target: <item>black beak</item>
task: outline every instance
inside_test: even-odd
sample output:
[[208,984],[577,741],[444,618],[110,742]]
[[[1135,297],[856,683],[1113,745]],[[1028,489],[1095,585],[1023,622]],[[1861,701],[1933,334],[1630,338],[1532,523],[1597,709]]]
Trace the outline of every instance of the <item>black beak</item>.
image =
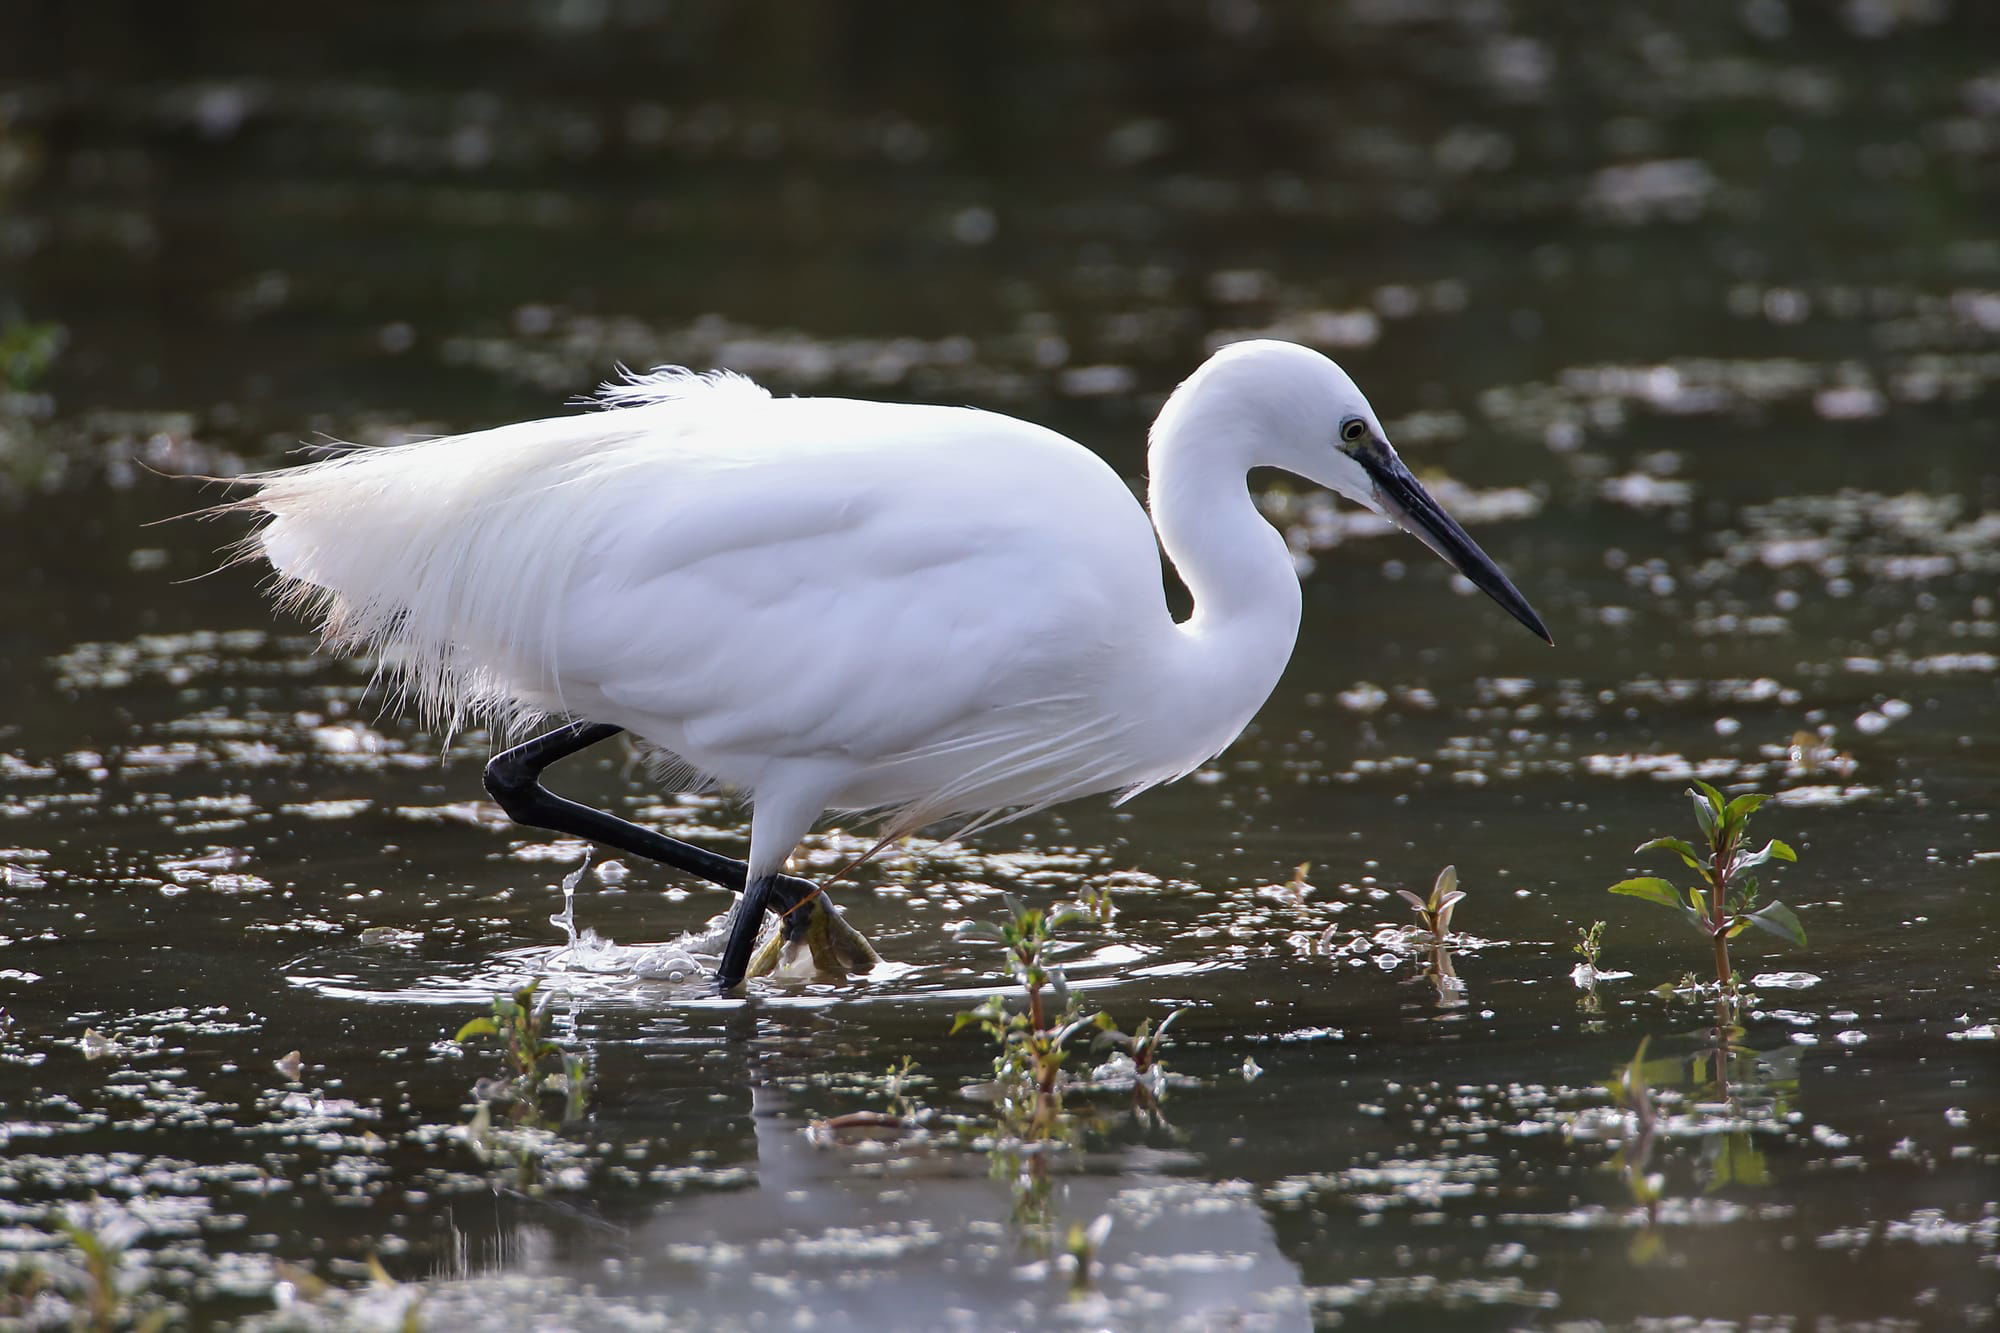
[[1353,455],[1369,473],[1375,485],[1375,496],[1384,513],[1401,528],[1416,537],[1531,631],[1553,646],[1553,640],[1539,616],[1496,564],[1486,555],[1458,523],[1443,510],[1386,444],[1362,448]]

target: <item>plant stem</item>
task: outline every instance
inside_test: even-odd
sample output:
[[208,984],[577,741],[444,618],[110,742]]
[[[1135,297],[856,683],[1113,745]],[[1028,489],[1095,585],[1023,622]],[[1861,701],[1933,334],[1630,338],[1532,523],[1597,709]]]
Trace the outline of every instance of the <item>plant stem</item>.
[[1709,925],[1711,932],[1719,987],[1726,993],[1728,989],[1732,970],[1728,956],[1727,939],[1726,893],[1734,847],[1718,844],[1714,849],[1711,860]]

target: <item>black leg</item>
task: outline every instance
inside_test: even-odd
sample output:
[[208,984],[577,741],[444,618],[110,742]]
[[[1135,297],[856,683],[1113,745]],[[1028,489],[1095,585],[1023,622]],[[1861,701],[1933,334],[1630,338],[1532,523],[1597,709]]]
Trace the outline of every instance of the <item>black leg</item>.
[[[551,764],[620,733],[622,728],[607,724],[572,724],[535,738],[493,757],[484,769],[485,788],[508,815],[518,823],[595,841],[616,850],[657,861],[744,895],[733,918],[720,976],[727,976],[725,990],[740,982],[767,902],[785,915],[783,926],[788,938],[798,938],[806,929],[810,914],[794,911],[821,891],[812,881],[781,875],[759,881],[746,891],[747,863],[720,855],[551,793],[539,781],[542,771]],[[728,975],[732,958],[735,962],[734,975]]]
[[[751,881],[745,889],[732,916],[728,935],[716,975],[717,990],[726,994],[742,982],[746,974],[767,903],[772,896],[773,882],[772,877],[761,877]],[[806,913],[793,913],[781,923],[788,928],[795,918],[804,920]]]

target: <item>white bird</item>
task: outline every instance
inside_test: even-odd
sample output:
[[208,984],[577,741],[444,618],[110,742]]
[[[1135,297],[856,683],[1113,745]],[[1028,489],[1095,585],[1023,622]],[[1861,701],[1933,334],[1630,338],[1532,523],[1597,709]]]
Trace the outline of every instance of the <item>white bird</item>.
[[[1521,594],[1405,468],[1354,381],[1325,355],[1287,342],[1246,341],[1221,349],[1173,392],[1150,433],[1150,517],[1107,463],[1059,433],[987,410],[818,398],[776,398],[744,377],[665,368],[603,388],[596,411],[372,450],[248,478],[258,489],[238,505],[269,515],[245,546],[276,567],[281,599],[317,617],[329,647],[375,653],[406,696],[438,724],[562,722],[488,764],[486,786],[516,820],[652,857],[741,892],[716,978],[725,991],[742,982],[767,904],[781,909],[792,941],[825,900],[811,883],[782,873],[795,847],[825,810],[881,812],[885,839],[952,817],[983,820],[1100,792],[1132,793],[1183,776],[1226,748],[1272,692],[1295,646],[1303,598],[1287,543],[1255,507],[1245,474],[1270,465],[1327,487],[1405,527],[1544,640],[1549,634]],[[548,763],[623,730],[680,761],[682,774],[737,791],[753,803],[747,865],[552,795],[537,780]],[[1161,547],[1194,597],[1192,615],[1176,623],[1162,590]]]

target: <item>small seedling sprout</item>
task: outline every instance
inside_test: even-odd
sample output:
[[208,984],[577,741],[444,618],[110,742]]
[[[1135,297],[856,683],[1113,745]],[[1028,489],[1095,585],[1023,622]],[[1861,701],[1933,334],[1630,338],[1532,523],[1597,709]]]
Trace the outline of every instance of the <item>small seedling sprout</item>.
[[1117,913],[1110,888],[1103,886],[1087,886],[1078,900],[1081,913],[1094,924],[1101,925],[1108,924]]
[[1606,923],[1600,920],[1593,922],[1588,928],[1578,927],[1578,939],[1573,947],[1575,952],[1583,958],[1586,964],[1594,973],[1597,969],[1597,963],[1602,947],[1602,934]]
[[[1595,921],[1588,927],[1579,927],[1573,949],[1583,960],[1571,971],[1571,979],[1583,992],[1577,1006],[1587,1014],[1601,1014],[1602,1004],[1596,987],[1600,976],[1597,964],[1602,951],[1602,935],[1606,924],[1602,921]],[[1594,1028],[1602,1025],[1588,1025]]]
[[1466,893],[1457,888],[1458,878],[1455,866],[1447,866],[1438,875],[1428,899],[1423,898],[1408,890],[1397,890],[1398,894],[1408,902],[1421,923],[1423,930],[1429,934],[1436,945],[1443,946],[1449,941],[1451,917],[1457,903],[1466,897]]

